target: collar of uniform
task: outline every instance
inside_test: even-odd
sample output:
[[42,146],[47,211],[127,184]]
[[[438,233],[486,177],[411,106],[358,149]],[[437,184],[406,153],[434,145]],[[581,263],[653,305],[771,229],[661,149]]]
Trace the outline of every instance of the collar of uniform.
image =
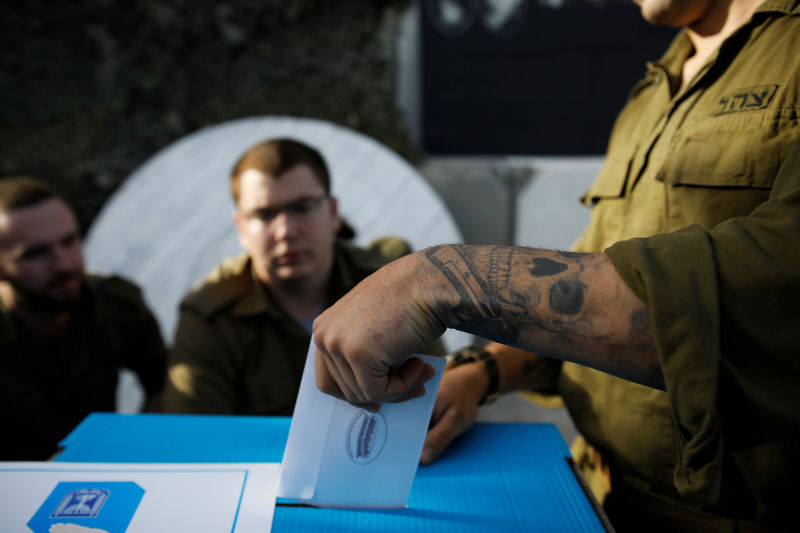
[[110,313],[105,311],[108,307],[108,299],[103,297],[103,293],[108,291],[109,280],[111,276],[88,272],[84,274],[82,285],[82,293],[80,307],[82,309],[91,309],[96,310],[90,314],[96,322],[96,327],[114,327],[118,317],[116,313]]
[[[659,67],[665,70],[671,75],[678,75],[680,67],[694,50],[694,48],[685,28],[682,28],[676,36],[662,57],[657,62],[649,62],[647,65],[649,71],[655,71]],[[800,15],[800,0],[766,0],[755,10],[753,18],[760,13],[779,13]],[[753,19],[743,25],[743,27],[748,25]],[[716,59],[716,53],[711,57]],[[731,36],[729,36],[726,41],[730,40]]]
[[694,52],[694,47],[685,29],[680,30],[667,49],[661,58],[654,62],[648,62],[647,65],[648,72],[655,76],[665,74],[672,79],[674,79],[681,75],[681,68],[686,59]]
[[[252,260],[248,259],[243,265],[242,277],[247,280],[247,287],[242,291],[243,295],[234,308],[234,315],[250,315],[265,313],[278,317],[284,313],[271,296],[268,289],[260,280],[253,269]],[[345,241],[337,240],[334,245],[334,259],[328,293],[328,299],[329,303],[337,300],[356,285],[357,280],[353,276],[353,270],[368,269],[369,265],[362,263],[356,254],[352,253],[353,246]],[[250,272],[245,277],[244,272]]]
[[274,311],[277,305],[272,299],[264,285],[257,276],[252,263],[252,259],[248,257],[246,262],[243,262],[241,266],[241,272],[236,273],[236,277],[241,279],[241,295],[233,310],[233,314],[240,316],[253,315],[267,312]]
[[343,242],[337,241],[335,245],[334,265],[333,269],[332,278],[330,285],[331,289],[329,292],[339,292],[335,289],[341,289],[342,295],[337,295],[337,299],[354,287],[356,283],[349,268],[347,268],[347,262],[351,255],[346,253],[347,245]]
[[731,60],[737,56],[740,50],[741,45],[737,44],[742,33],[752,31],[752,28],[760,24],[771,15],[796,15],[800,14],[800,9],[798,6],[800,0],[766,0],[756,8],[752,16],[731,34],[727,36],[717,49],[711,54],[706,63],[697,74],[695,80],[702,78],[722,57],[724,61]]
[[387,262],[379,251],[373,250],[371,245],[364,249],[357,247],[349,241],[343,240],[336,240],[335,247],[334,268],[329,286],[328,297],[329,303],[335,302],[349,291],[365,277],[377,270]]
[[[777,14],[784,15],[800,15],[800,0],[766,0],[755,9],[752,16],[737,29],[725,39],[715,52],[709,58],[707,65],[714,63],[720,55],[725,53],[726,46],[747,28],[759,24],[764,20],[761,15]],[[738,54],[738,47],[736,52]]]
[[773,12],[778,12],[786,14],[791,14],[800,15],[800,0],[766,0],[756,9],[755,13],[766,12],[772,11]]
[[[736,36],[740,34],[743,29],[754,24],[758,24],[760,20],[759,14],[780,13],[786,15],[791,14],[795,15],[800,14],[800,0],[765,0],[754,12],[753,16],[732,34],[727,37],[718,48],[714,51],[689,85],[680,94],[675,96],[681,99],[691,92],[699,79],[703,78],[718,60],[720,56],[726,54],[726,49]],[[680,79],[682,66],[687,58],[693,53],[694,47],[684,26],[679,32],[663,56],[656,62],[646,64],[649,74],[654,81],[658,81],[658,76],[665,74],[672,80]]]

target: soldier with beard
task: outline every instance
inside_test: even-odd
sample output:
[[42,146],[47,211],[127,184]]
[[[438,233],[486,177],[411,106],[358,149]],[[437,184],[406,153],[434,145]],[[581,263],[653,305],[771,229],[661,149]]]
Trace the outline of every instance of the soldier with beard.
[[142,299],[139,288],[124,279],[85,273],[80,238],[75,217],[68,205],[43,183],[26,176],[0,179],[0,408],[4,437],[0,442],[0,460],[44,460],[57,451],[58,442],[91,411],[115,411],[117,376],[122,367],[135,371],[146,392],[145,410],[157,410],[165,374],[166,352],[157,323]]

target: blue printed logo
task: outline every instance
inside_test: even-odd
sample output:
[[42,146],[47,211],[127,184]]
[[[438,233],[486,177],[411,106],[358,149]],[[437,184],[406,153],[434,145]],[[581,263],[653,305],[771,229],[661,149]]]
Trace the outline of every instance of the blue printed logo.
[[67,494],[50,516],[51,518],[66,517],[96,517],[100,511],[109,495],[109,490],[88,488],[72,491]]
[[51,533],[55,531],[72,531],[76,529],[85,528],[112,533],[124,533],[139,506],[145,491],[133,481],[64,481],[58,483],[26,525],[35,533]]

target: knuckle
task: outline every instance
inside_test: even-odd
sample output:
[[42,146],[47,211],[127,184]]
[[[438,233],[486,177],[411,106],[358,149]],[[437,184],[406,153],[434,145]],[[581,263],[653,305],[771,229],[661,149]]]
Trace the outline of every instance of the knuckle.
[[428,447],[437,455],[445,448],[450,441],[450,435],[439,431],[436,435],[431,435],[426,443],[427,447]]
[[454,406],[447,410],[447,411],[444,415],[448,422],[454,424],[458,424],[462,423],[468,419],[469,417],[465,411],[459,406]]
[[362,403],[369,403],[378,402],[383,399],[383,396],[372,391],[364,391]]

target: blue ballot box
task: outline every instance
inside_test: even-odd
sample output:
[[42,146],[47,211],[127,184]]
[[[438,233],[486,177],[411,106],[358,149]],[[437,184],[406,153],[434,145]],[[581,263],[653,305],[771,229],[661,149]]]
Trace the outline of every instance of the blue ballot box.
[[[380,531],[384,532],[501,531],[505,533],[530,531],[545,532],[601,532],[607,530],[571,467],[569,450],[553,424],[507,423],[480,423],[454,443],[440,459],[431,465],[418,468],[406,510],[321,509],[279,501],[274,514],[272,531]],[[143,414],[132,415],[93,413],[62,441],[63,450],[54,460],[76,462],[246,462],[281,462],[292,419],[286,417],[162,415]]]

